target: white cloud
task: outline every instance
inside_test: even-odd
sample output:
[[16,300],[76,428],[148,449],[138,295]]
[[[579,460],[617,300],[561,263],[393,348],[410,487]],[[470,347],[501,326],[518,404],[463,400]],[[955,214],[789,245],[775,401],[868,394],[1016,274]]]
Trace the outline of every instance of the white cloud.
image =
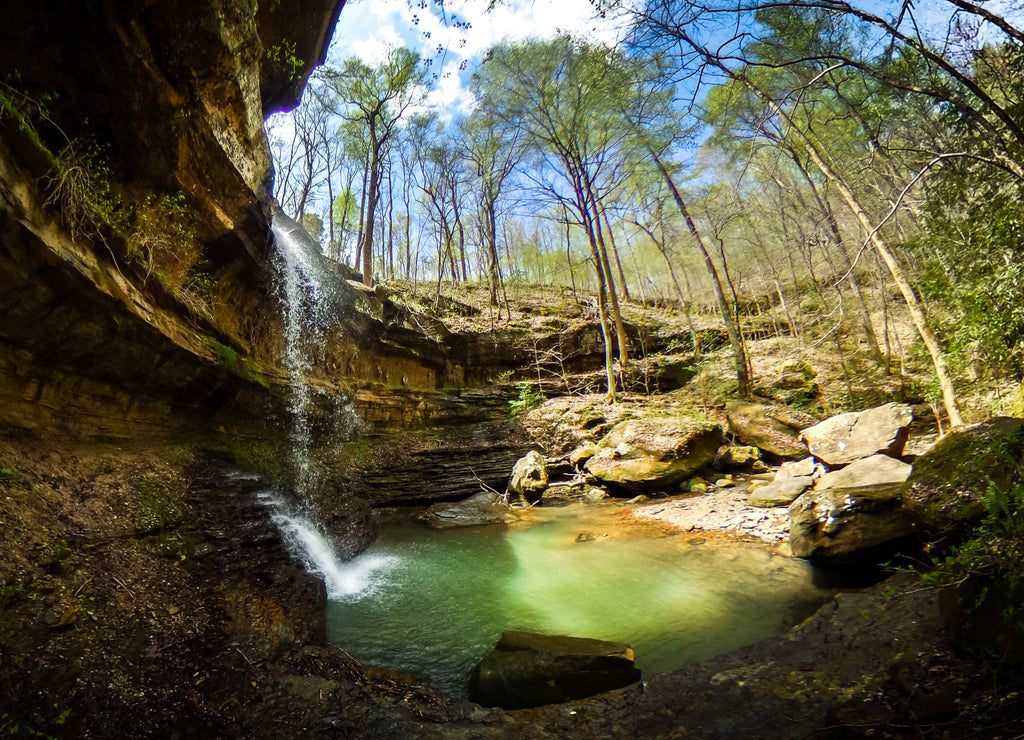
[[439,6],[430,0],[415,4],[402,0],[352,0],[342,11],[329,56],[330,62],[336,64],[351,55],[357,55],[369,64],[378,63],[390,48],[404,46],[418,51],[425,60],[431,60],[431,72],[437,76],[428,100],[446,119],[457,112],[467,112],[473,104],[465,84],[486,50],[503,41],[516,41],[531,37],[548,38],[561,33],[571,33],[593,41],[614,44],[619,41],[621,24],[612,20],[596,18],[590,0],[510,0],[498,3],[489,11],[487,0],[445,0],[443,18]]

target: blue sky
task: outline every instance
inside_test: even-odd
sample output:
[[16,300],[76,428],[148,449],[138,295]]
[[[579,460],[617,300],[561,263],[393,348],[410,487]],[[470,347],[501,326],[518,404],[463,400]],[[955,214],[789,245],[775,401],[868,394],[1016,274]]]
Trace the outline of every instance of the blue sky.
[[[433,60],[429,65],[436,78],[427,103],[446,112],[468,112],[472,105],[466,84],[484,52],[494,44],[506,39],[514,41],[528,37],[550,37],[565,31],[583,35],[590,39],[616,43],[620,34],[621,24],[612,19],[595,19],[589,0],[507,0],[498,3],[489,11],[487,0],[447,0],[443,6],[429,0],[350,0],[344,8],[329,53],[329,63],[336,64],[355,54],[371,64],[379,61],[390,47],[405,46],[419,52],[423,58]],[[469,22],[469,29],[456,24]]]

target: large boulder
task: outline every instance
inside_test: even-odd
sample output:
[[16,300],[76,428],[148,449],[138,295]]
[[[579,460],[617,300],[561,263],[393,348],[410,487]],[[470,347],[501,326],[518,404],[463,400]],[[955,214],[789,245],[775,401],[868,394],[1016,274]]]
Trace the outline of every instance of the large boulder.
[[821,476],[815,483],[815,490],[842,489],[889,484],[900,484],[906,481],[912,472],[912,466],[887,455],[877,454],[851,463],[845,467]]
[[641,680],[641,671],[634,666],[634,652],[628,644],[559,635],[546,635],[521,631],[505,631],[494,650],[488,653],[472,671],[470,679],[470,699],[485,706],[519,709],[569,701],[623,687]]
[[777,481],[788,478],[801,477],[809,477],[815,479],[819,478],[827,472],[824,466],[819,463],[812,457],[807,457],[800,460],[792,461],[788,461],[781,464],[775,474],[775,480]]
[[662,490],[676,485],[713,461],[724,437],[721,426],[707,419],[684,416],[637,418],[620,422],[599,442],[597,452],[586,462],[586,470],[610,487],[631,492]]
[[913,518],[901,505],[905,484],[889,483],[879,485],[807,491],[790,505],[790,518],[791,548],[794,555],[828,564],[841,565],[869,560],[883,554],[888,555],[900,541],[915,532]]
[[743,444],[753,446],[777,458],[792,459],[805,457],[807,453],[806,447],[797,439],[800,429],[814,425],[817,420],[805,414],[780,407],[739,400],[735,400],[728,403],[725,410],[730,433]]
[[909,435],[909,426],[913,419],[913,411],[908,404],[891,403],[859,412],[849,412],[832,417],[801,432],[800,440],[805,443],[811,454],[831,468],[840,467],[857,460],[881,453],[895,458],[901,456]]
[[747,503],[752,506],[763,508],[768,508],[782,506],[787,506],[813,485],[814,479],[809,476],[797,476],[780,478],[753,490],[748,498]]
[[514,466],[508,486],[508,492],[516,497],[521,497],[530,502],[538,501],[548,486],[549,478],[545,459],[536,450],[532,450],[518,460]]
[[431,506],[419,518],[431,527],[439,529],[447,529],[459,527],[509,523],[515,519],[510,508],[496,493],[485,491],[462,501],[451,503],[438,503]]

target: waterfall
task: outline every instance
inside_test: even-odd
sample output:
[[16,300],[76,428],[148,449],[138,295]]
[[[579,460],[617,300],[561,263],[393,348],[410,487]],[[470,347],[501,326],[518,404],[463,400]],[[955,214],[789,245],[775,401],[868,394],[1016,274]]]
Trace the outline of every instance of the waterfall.
[[398,557],[381,555],[361,555],[350,561],[340,562],[330,542],[308,517],[295,513],[289,513],[290,508],[285,500],[272,490],[264,490],[257,493],[257,500],[271,511],[271,517],[290,549],[304,561],[308,570],[319,574],[324,578],[328,598],[333,601],[349,601],[363,597],[373,590],[399,562]]
[[301,226],[275,208],[272,228],[276,247],[275,264],[284,313],[284,342],[282,363],[289,376],[288,405],[288,435],[291,457],[293,495],[286,498],[267,492],[261,500],[272,509],[274,519],[289,545],[311,568],[324,576],[330,594],[342,595],[355,588],[351,574],[343,569],[331,540],[344,533],[326,532],[318,515],[317,499],[322,495],[323,483],[314,453],[314,448],[334,445],[349,438],[362,425],[349,400],[336,389],[327,387],[317,381],[317,360],[322,362],[331,331],[338,326],[339,301],[335,292],[339,279],[325,263],[318,243],[309,237]]
[[290,438],[293,457],[295,484],[300,494],[307,493],[316,486],[316,472],[309,459],[312,440],[311,372],[313,367],[312,352],[326,322],[326,299],[322,277],[309,244],[302,238],[301,227],[287,219],[281,211],[275,211],[273,225],[284,304],[284,347],[283,364],[289,375],[289,406]]

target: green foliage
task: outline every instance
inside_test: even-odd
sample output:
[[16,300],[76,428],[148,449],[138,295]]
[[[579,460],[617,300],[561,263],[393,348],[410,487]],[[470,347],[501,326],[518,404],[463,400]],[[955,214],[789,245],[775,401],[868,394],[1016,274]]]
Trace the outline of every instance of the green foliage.
[[39,97],[32,97],[17,88],[18,78],[16,73],[0,83],[0,124],[13,124],[15,128],[32,141],[34,145],[52,161],[54,161],[53,154],[43,141],[39,131],[39,126],[42,121],[49,121],[48,105],[56,98],[51,94],[46,94]]
[[[960,588],[961,606],[969,624],[992,618],[992,614],[1003,622],[1003,632],[1024,635],[1024,613],[1016,607],[1024,601],[1024,461],[1024,428],[1004,437],[988,455],[977,455],[959,472],[958,481],[961,485],[972,479],[981,482],[976,492],[984,510],[984,517],[968,538],[938,562],[934,570],[922,576],[928,582]],[[988,629],[989,625],[974,624],[976,629]],[[993,643],[1003,649],[1002,637]]]
[[168,287],[177,287],[187,270],[178,269],[171,273],[172,263],[187,262],[194,243],[194,234],[188,227],[188,216],[184,194],[180,193],[158,196],[150,193],[139,206],[129,210],[125,219],[124,230],[129,258],[146,265],[148,275],[156,266],[167,279],[172,279],[176,284]]
[[287,71],[290,82],[299,79],[304,62],[297,55],[297,46],[295,42],[284,38],[283,40],[269,47],[266,51],[266,55],[267,59],[283,67]]
[[509,407],[512,415],[515,416],[525,413],[537,407],[546,400],[544,395],[536,385],[530,381],[521,381],[516,383],[516,388],[518,392],[518,397],[509,401]]
[[19,483],[22,479],[22,474],[18,469],[12,466],[0,466],[0,487],[7,487]]
[[54,167],[44,180],[48,193],[46,204],[55,208],[74,238],[104,240],[108,233],[124,234],[129,228],[130,220],[121,198],[112,190],[109,165],[104,148],[91,136],[83,135],[68,143],[56,157]]

